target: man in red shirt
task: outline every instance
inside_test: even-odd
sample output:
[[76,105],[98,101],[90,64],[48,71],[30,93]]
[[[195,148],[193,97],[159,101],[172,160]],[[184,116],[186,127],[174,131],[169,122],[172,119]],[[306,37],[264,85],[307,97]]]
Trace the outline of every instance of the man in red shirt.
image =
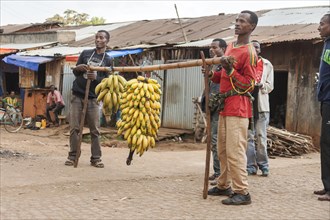
[[49,112],[52,111],[53,111],[55,118],[55,122],[53,122],[57,128],[59,125],[59,120],[58,115],[65,106],[63,98],[59,91],[56,90],[54,85],[51,85],[50,88],[51,91],[48,93],[47,100],[47,106],[46,110],[47,120],[48,122],[52,121]]
[[238,35],[237,41],[229,44],[224,55],[221,59],[221,64],[224,68],[219,72],[215,72],[210,76],[212,81],[220,84],[220,92],[223,98],[223,108],[220,113],[218,132],[218,151],[220,162],[221,172],[217,186],[212,188],[208,191],[208,195],[226,195],[231,197],[221,201],[225,205],[243,205],[251,203],[251,198],[248,191],[247,172],[246,170],[247,162],[246,154],[249,119],[252,115],[252,101],[248,93],[253,90],[255,80],[257,56],[256,52],[253,46],[250,42],[250,36],[257,25],[258,21],[257,15],[253,12],[245,10],[237,16],[235,26],[235,34]]

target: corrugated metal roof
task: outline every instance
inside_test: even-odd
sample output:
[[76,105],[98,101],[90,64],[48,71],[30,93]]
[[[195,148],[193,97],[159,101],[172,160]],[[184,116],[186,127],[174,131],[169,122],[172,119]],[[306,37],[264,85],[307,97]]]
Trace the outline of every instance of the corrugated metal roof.
[[122,22],[120,23],[116,23],[101,25],[93,26],[89,26],[76,30],[74,30],[76,34],[76,41],[78,41],[92,36],[93,37],[98,30],[106,30],[110,32],[111,31],[120,27],[128,25],[135,22]]
[[46,42],[42,43],[32,43],[16,44],[12,43],[8,44],[0,44],[0,48],[9,49],[25,50],[27,49],[40,48],[54,45],[58,43],[59,42]]
[[26,28],[32,26],[32,24],[9,24],[11,25],[0,26],[0,29],[3,29],[3,34],[6,34],[15,32]]
[[57,46],[59,47],[48,48],[46,49],[32,50],[19,53],[19,55],[30,56],[44,56],[48,57],[61,56],[71,55],[80,54],[83,50],[88,49],[92,49],[92,47],[73,47],[61,46]]
[[310,7],[306,8],[297,8],[279,9],[275,9],[265,13],[259,18],[258,26],[277,26],[281,25],[304,24],[312,24],[319,23],[320,19],[322,15],[329,11],[329,7]]
[[[201,47],[208,46],[209,39],[220,38],[226,39],[229,42],[235,40],[234,30],[232,28],[237,14],[230,14],[226,15],[220,14],[221,15],[208,16],[196,18],[183,18],[182,24],[189,42],[188,44],[182,44],[185,41],[179,24],[176,19],[165,19],[137,21],[110,31],[111,37],[109,45],[118,48],[126,48],[135,45],[181,44],[178,47]],[[262,43],[267,43],[319,39],[320,38],[317,28],[319,21],[322,15],[330,9],[326,6],[321,6],[317,7],[291,8],[284,9],[264,10],[256,12],[259,17],[259,23],[256,29],[252,34],[252,38],[258,40]],[[73,43],[72,46],[94,46],[94,36]]]

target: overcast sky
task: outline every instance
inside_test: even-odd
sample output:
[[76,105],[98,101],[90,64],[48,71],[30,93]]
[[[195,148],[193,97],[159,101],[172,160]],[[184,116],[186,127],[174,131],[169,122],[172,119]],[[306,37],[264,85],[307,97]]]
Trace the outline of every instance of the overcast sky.
[[63,12],[67,9],[71,9],[81,13],[86,13],[90,15],[90,18],[94,16],[105,18],[107,23],[127,21],[146,20],[169,18],[177,18],[174,5],[176,3],[180,18],[189,17],[196,17],[214,15],[221,13],[238,13],[242,10],[250,10],[255,11],[264,9],[285,8],[295,7],[314,6],[324,5],[329,6],[330,0],[314,1],[306,1],[302,0],[290,1],[268,1],[264,0],[250,1],[237,1],[233,0],[229,1],[188,1],[184,0],[170,1],[107,1],[60,0],[52,1],[40,1],[27,0],[23,1],[13,0],[0,0],[1,12],[0,25],[15,24],[42,23],[47,18],[51,17],[56,14],[63,16]]

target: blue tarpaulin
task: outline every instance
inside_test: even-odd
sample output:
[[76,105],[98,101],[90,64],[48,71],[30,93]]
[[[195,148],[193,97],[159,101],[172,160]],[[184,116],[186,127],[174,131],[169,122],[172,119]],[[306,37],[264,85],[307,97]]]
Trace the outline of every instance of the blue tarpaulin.
[[143,49],[139,48],[135,49],[131,49],[121,50],[112,50],[106,53],[113,58],[118,57],[124,56],[130,54],[135,54],[143,52]]
[[8,64],[12,64],[17,66],[29,69],[34,71],[38,71],[39,64],[49,62],[55,59],[53,58],[44,57],[34,56],[22,56],[13,54],[13,55],[6,56],[3,60],[4,62]]
[[[2,60],[6,63],[29,69],[34,71],[38,71],[39,64],[49,62],[55,59],[54,58],[37,56],[22,56],[14,54],[7,56]],[[118,57],[124,56],[130,54],[135,54],[143,52],[143,49],[139,48],[135,49],[117,50],[112,50],[106,53],[113,58]]]

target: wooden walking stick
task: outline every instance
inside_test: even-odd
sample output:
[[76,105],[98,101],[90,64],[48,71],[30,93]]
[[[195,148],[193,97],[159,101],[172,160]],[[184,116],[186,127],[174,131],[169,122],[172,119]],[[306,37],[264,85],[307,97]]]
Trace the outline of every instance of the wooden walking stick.
[[83,103],[83,109],[82,114],[80,119],[79,134],[79,138],[76,152],[76,156],[74,162],[74,167],[75,169],[78,165],[79,158],[81,154],[81,146],[83,134],[83,129],[85,120],[86,110],[87,112],[88,100],[88,96],[90,88],[91,81],[92,80],[88,79],[87,80],[85,91],[85,95]]
[[209,72],[203,51],[199,51],[203,62],[203,67],[205,71],[204,76],[205,91],[204,89],[205,98],[206,119],[207,142],[206,155],[205,170],[204,181],[203,198],[205,199],[207,198],[208,188],[208,181],[209,175],[210,161],[211,141],[211,132],[210,125],[211,119],[209,105],[209,76],[208,78]]

